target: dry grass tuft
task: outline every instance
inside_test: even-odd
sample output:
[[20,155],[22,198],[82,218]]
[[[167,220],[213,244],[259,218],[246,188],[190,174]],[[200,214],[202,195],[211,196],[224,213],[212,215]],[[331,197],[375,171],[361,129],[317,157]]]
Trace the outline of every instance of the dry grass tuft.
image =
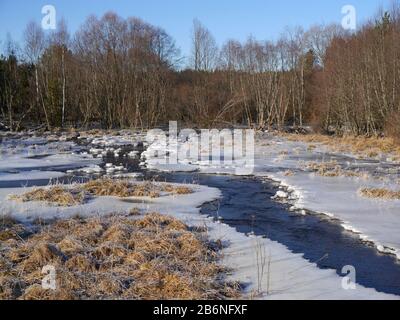
[[83,190],[97,196],[111,196],[124,197],[128,197],[132,196],[133,192],[134,192],[132,184],[125,180],[100,179],[98,180],[94,180],[87,183],[82,186]]
[[309,146],[308,144],[307,151],[311,152],[315,150],[317,147],[316,145],[310,144]]
[[305,168],[306,169],[316,173],[317,174],[321,176],[328,177],[334,177],[341,176],[343,173],[341,168],[336,161],[333,161],[329,162],[310,162],[306,163]]
[[307,162],[304,166],[305,169],[313,172],[321,176],[326,177],[338,177],[342,176],[349,177],[356,177],[367,178],[368,174],[364,172],[348,170],[343,169],[336,161],[331,161],[329,162]]
[[162,185],[156,184],[148,181],[141,183],[133,183],[127,180],[100,179],[98,180],[91,181],[83,186],[84,190],[94,195],[99,196],[106,196],[129,197],[147,197],[156,198],[160,196],[161,192],[164,192],[172,194],[189,194],[193,192],[190,188],[182,186]]
[[[300,141],[308,143],[320,143],[326,145],[332,150],[338,152],[350,152],[363,157],[375,158],[382,154],[391,154],[398,158],[400,157],[400,146],[395,140],[391,138],[356,136],[347,135],[342,137],[317,134],[302,135],[292,134],[280,134],[290,141]],[[315,148],[313,146],[310,151]]]
[[0,218],[0,241],[6,242],[10,240],[19,240],[23,236],[26,231],[16,220],[11,217],[7,216],[3,216],[1,217]]
[[39,188],[21,195],[13,195],[9,197],[11,200],[15,200],[24,202],[37,201],[41,201],[45,202],[59,206],[65,206],[65,207],[78,205],[84,203],[86,197],[84,193],[80,191],[76,191],[67,189],[61,186],[56,186],[48,188]]
[[132,208],[129,212],[128,215],[131,216],[139,216],[141,215],[141,211],[140,209],[135,207],[136,208]]
[[[185,224],[171,217],[153,213],[139,220],[134,220],[121,216],[114,216],[56,221],[42,227],[34,234],[7,242],[0,242],[0,299],[70,300],[75,299],[218,299],[238,297],[239,289],[237,285],[224,282],[220,276],[225,270],[216,263],[219,256],[215,249],[215,245],[206,241],[204,234],[189,229]],[[41,286],[42,266],[55,266],[57,290],[44,290]],[[12,224],[13,229],[20,224]]]
[[289,177],[294,176],[294,172],[291,170],[287,170],[284,172],[284,176]]
[[2,215],[0,218],[0,227],[11,227],[19,223],[18,222],[18,221],[11,217],[12,216],[6,215]]
[[365,197],[372,198],[380,199],[395,200],[399,200],[400,198],[400,191],[395,191],[387,189],[381,188],[363,188],[359,190],[359,194]]
[[74,296],[68,294],[68,292],[64,291],[56,291],[52,292],[48,290],[43,289],[41,285],[37,284],[31,285],[33,286],[28,287],[21,297],[22,300],[74,300]]
[[193,192],[193,190],[191,188],[183,186],[164,185],[163,187],[163,191],[169,193],[180,195],[185,195],[194,193]]
[[82,185],[79,185],[74,188],[67,188],[59,185],[48,188],[39,188],[21,195],[11,195],[8,199],[26,202],[35,201],[42,201],[54,205],[67,207],[82,204],[90,197],[97,196],[111,196],[123,198],[132,197],[145,197],[156,198],[160,197],[162,192],[169,194],[183,195],[193,193],[192,189],[188,187],[157,184],[150,182],[131,182],[127,180],[100,179],[91,181]]
[[158,198],[160,195],[161,190],[160,186],[157,185],[150,182],[144,182],[146,183],[141,183],[133,185],[134,190],[133,191],[132,196],[137,197],[143,197]]
[[13,227],[18,223],[14,219],[8,216],[2,216],[0,219],[0,241],[5,241],[16,238],[15,230],[13,230]]
[[167,216],[156,213],[146,215],[143,219],[135,221],[134,224],[138,227],[143,229],[144,228],[150,229],[157,228],[161,226],[167,230],[178,231],[182,231],[187,230],[187,228],[185,224],[178,220]]

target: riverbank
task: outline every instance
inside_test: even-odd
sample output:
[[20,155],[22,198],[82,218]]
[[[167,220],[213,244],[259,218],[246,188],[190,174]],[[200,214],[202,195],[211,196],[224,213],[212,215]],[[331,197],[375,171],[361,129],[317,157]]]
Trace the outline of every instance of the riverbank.
[[[207,227],[209,239],[224,244],[221,252],[223,265],[233,269],[229,281],[241,282],[244,288],[243,297],[267,299],[388,299],[396,296],[381,294],[372,289],[357,285],[357,290],[345,290],[342,285],[342,278],[333,270],[322,270],[317,264],[308,262],[301,253],[295,254],[283,245],[266,238],[241,233],[227,224],[215,221],[214,216],[206,217],[200,214],[200,205],[221,198],[221,192],[217,189],[186,182],[185,187],[191,187],[196,192],[185,195],[166,195],[159,198],[138,198],[98,197],[84,203],[64,208],[57,207],[41,202],[28,203],[9,200],[9,194],[20,194],[28,192],[31,188],[1,188],[0,192],[3,214],[11,214],[19,220],[29,223],[39,218],[44,219],[67,219],[79,212],[85,219],[93,216],[106,215],[112,212],[127,214],[133,207],[145,212],[158,212],[162,214],[171,215],[189,226]],[[7,146],[14,146],[4,152],[2,175],[6,175],[5,183],[12,182],[13,175],[28,174],[26,179],[35,179],[28,175],[33,171],[43,172],[45,179],[45,172],[59,172],[65,175],[64,178],[80,176],[86,180],[106,175],[112,178],[130,177],[135,176],[134,180],[147,171],[139,169],[139,164],[155,169],[147,153],[143,152],[143,158],[139,161],[140,151],[135,151],[144,141],[144,134],[124,131],[117,134],[104,135],[100,133],[77,136],[70,139],[61,137],[55,142],[55,148],[49,148],[48,138],[32,137],[18,137],[7,142]],[[275,140],[271,141],[259,136],[256,147],[255,174],[265,178],[271,174],[281,174],[285,177],[294,177],[302,171],[296,167],[280,166],[285,157],[289,164],[297,163],[299,159],[292,160],[290,152],[299,152],[290,142]],[[203,163],[181,163],[178,172],[182,168],[208,173],[230,173],[232,168],[207,166]],[[59,161],[52,167],[55,158]],[[291,167],[293,174],[287,174]],[[173,172],[177,167],[168,169]],[[153,150],[158,145],[152,145]],[[30,180],[34,186],[35,180]]]

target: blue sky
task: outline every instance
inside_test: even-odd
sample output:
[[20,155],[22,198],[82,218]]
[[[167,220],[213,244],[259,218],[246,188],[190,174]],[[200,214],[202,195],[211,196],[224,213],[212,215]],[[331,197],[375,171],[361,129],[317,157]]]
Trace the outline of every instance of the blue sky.
[[44,5],[50,4],[55,6],[58,18],[64,17],[67,22],[71,32],[75,31],[88,15],[93,14],[100,16],[104,13],[111,10],[124,17],[135,16],[142,18],[146,21],[164,28],[173,37],[185,56],[190,53],[190,37],[193,18],[197,18],[211,30],[219,44],[230,38],[244,40],[251,35],[258,39],[276,39],[286,26],[294,26],[299,25],[306,28],[314,23],[328,23],[335,22],[340,23],[342,18],[341,9],[344,5],[353,5],[357,11],[358,22],[362,22],[373,15],[380,6],[387,7],[391,0],[0,0],[0,41],[4,41],[8,31],[14,40],[20,41],[25,27],[29,21],[34,20],[40,23],[43,16],[40,11]]

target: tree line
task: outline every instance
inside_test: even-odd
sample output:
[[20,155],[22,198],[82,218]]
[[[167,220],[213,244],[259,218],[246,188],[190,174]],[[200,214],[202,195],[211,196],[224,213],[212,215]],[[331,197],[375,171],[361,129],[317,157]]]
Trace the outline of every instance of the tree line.
[[164,30],[136,18],[123,19],[111,11],[100,18],[90,15],[74,35],[70,35],[65,21],[60,21],[54,33],[46,33],[34,22],[28,23],[24,35],[24,42],[21,49],[11,40],[6,41],[5,52],[0,59],[0,99],[1,121],[14,131],[29,125],[42,125],[48,129],[67,126],[86,127],[97,125],[107,128],[147,128],[165,124],[171,120],[177,120],[189,125],[201,127],[242,124],[258,129],[281,128],[287,125],[296,126],[310,125],[323,132],[375,135],[384,134],[400,136],[400,86],[400,6],[394,2],[390,11],[380,13],[356,32],[349,32],[337,25],[316,25],[307,30],[300,28],[287,28],[277,41],[262,41],[249,37],[244,43],[230,38],[219,48],[210,30],[198,21],[194,20],[192,34],[192,51],[186,67],[182,69],[182,58],[173,38]]

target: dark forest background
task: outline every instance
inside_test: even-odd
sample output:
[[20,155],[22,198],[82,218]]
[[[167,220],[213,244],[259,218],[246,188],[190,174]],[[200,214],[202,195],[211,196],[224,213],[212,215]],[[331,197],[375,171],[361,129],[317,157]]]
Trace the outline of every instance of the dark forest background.
[[136,18],[124,19],[111,12],[100,18],[90,16],[75,34],[69,34],[66,23],[62,20],[53,34],[44,33],[40,26],[32,22],[27,25],[23,43],[19,46],[10,39],[5,44],[5,52],[0,59],[0,121],[12,130],[19,130],[27,126],[42,126],[51,129],[68,126],[87,128],[96,125],[106,128],[147,128],[162,125],[171,120],[177,120],[189,126],[210,127],[242,124],[260,129],[310,125],[319,131],[340,134],[400,136],[400,6],[395,2],[389,11],[379,13],[355,32],[346,32],[338,25],[317,25],[307,30],[296,28],[286,29],[278,41],[260,41],[250,37],[245,43],[231,39],[219,49],[210,31],[198,21],[194,21],[192,33],[192,52],[189,63],[183,68],[179,51],[173,40],[166,31]]

